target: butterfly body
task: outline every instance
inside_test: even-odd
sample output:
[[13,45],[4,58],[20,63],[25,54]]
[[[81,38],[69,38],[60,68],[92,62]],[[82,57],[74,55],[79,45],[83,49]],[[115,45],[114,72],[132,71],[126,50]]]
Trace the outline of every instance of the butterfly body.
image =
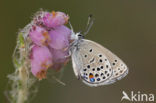
[[111,84],[115,82],[117,80],[119,80],[124,77],[128,74],[128,69],[126,65],[123,61],[110,51],[99,44],[93,41],[85,39],[78,33],[77,34],[73,36],[74,40],[71,46],[71,53],[73,68],[75,74],[77,78],[81,79],[83,82],[89,86],[94,86],[94,87],[98,86]]

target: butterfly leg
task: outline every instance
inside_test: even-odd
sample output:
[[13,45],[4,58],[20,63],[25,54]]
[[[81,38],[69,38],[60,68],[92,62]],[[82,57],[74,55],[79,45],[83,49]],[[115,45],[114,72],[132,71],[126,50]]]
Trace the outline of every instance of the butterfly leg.
[[65,58],[69,58],[71,55],[71,51],[69,51],[69,54],[65,56]]

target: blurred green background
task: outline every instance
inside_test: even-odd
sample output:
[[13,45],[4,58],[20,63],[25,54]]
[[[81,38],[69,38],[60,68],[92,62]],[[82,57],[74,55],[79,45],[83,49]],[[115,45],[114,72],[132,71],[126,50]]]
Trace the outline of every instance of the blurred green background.
[[[39,91],[37,95],[31,103],[120,103],[121,98],[123,90],[129,93],[132,91],[136,92],[139,91],[142,93],[156,93],[155,89],[156,89],[156,0],[0,0],[0,48],[1,46],[0,55],[0,103],[7,103],[6,99],[4,96],[4,91],[6,88],[7,79],[6,76],[14,71],[14,69],[11,58],[14,48],[16,44],[16,38],[18,30],[23,27],[30,22],[31,18],[35,12],[42,8],[50,11],[54,10],[58,11],[62,11],[70,15],[70,20],[73,26],[75,31],[79,31],[85,28],[88,17],[89,14],[93,14],[95,18],[95,21],[93,26],[86,38],[98,42],[112,51],[125,61],[129,68],[129,74],[123,79],[111,85],[94,88],[89,87],[82,83],[81,81],[77,80],[73,72],[71,62],[66,67],[63,76],[62,81],[66,83],[66,87],[58,83],[52,83],[48,80],[44,80],[40,82]],[[124,103],[131,103],[125,100]]]

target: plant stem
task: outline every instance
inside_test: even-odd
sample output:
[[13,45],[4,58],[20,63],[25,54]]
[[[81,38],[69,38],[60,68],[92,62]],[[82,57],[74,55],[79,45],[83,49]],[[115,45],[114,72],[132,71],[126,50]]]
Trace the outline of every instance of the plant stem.
[[37,93],[37,90],[35,86],[35,89],[33,88],[35,83],[36,83],[36,78],[33,76],[32,75],[30,71],[30,61],[29,57],[31,49],[31,42],[28,37],[27,34],[28,36],[29,26],[31,25],[28,25],[18,34],[17,43],[15,50],[13,54],[13,61],[15,69],[15,72],[9,75],[8,76],[9,80],[9,84],[10,88],[7,88],[10,90],[7,90],[7,96],[10,103],[26,103],[30,102],[31,97],[33,97],[30,95]]

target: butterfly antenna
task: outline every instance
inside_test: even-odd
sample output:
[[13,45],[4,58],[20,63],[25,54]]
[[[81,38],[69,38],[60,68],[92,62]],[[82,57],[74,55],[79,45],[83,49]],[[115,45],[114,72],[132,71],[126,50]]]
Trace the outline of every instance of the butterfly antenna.
[[72,35],[74,32],[74,31],[70,21],[69,20],[69,25],[71,29]]
[[87,35],[90,30],[94,22],[95,18],[94,19],[92,14],[90,14],[88,18],[88,20],[85,32],[84,31],[84,35],[85,37],[86,33]]

